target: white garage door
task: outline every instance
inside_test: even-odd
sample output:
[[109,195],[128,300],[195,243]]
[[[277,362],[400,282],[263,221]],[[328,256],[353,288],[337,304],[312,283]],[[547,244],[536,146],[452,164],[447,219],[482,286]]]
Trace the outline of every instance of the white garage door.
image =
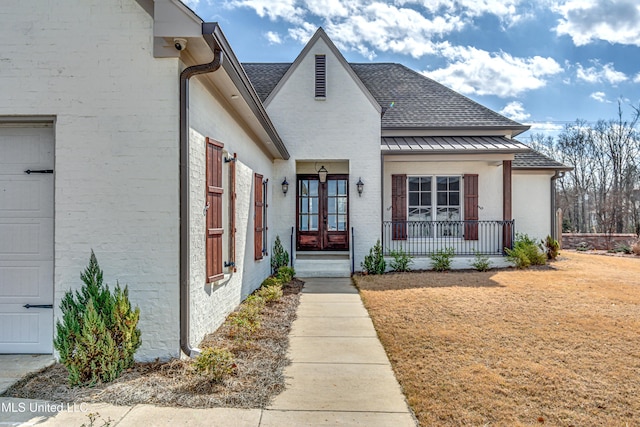
[[49,125],[9,125],[0,123],[0,353],[51,353],[53,334],[53,210],[54,177],[52,171],[54,163],[53,127]]

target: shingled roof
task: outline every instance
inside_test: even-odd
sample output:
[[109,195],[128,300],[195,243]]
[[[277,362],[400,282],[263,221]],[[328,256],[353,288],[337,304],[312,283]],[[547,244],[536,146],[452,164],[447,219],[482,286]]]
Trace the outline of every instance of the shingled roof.
[[[441,129],[500,128],[516,130],[516,134],[528,129],[528,127],[507,118],[481,105],[435,81],[400,64],[392,63],[381,63],[359,64],[349,64],[365,86],[385,111],[382,121],[382,129],[413,129],[418,128]],[[247,63],[242,65],[263,103],[290,67],[291,63]]]
[[543,169],[569,171],[573,169],[573,168],[564,165],[539,152],[529,148],[530,151],[515,153],[512,165],[513,169],[528,170]]

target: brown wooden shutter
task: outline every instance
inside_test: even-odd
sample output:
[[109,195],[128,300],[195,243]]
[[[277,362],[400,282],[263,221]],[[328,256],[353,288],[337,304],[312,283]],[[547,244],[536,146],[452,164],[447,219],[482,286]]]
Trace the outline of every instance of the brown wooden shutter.
[[219,280],[223,278],[222,242],[223,229],[222,222],[222,196],[223,192],[222,183],[222,154],[223,144],[206,137],[206,173],[207,177],[206,196],[207,203],[206,226],[206,266],[207,282],[210,283]]
[[259,260],[263,258],[263,234],[264,230],[263,217],[264,208],[263,193],[263,176],[258,174],[254,174],[254,193],[255,197],[254,222],[255,226],[254,241],[254,250],[255,260]]
[[465,240],[478,240],[478,191],[478,174],[465,174],[463,178],[464,180],[464,213],[465,227],[464,236]]
[[237,268],[235,264],[236,260],[236,168],[237,156],[234,152],[233,159],[229,164],[229,189],[230,193],[229,198],[229,226],[230,230],[229,235],[229,263],[232,267],[234,272],[236,272]]
[[315,97],[319,97],[322,98],[326,97],[326,55],[315,55]]
[[407,238],[407,195],[407,175],[397,175],[393,174],[392,179],[392,240],[406,240]]

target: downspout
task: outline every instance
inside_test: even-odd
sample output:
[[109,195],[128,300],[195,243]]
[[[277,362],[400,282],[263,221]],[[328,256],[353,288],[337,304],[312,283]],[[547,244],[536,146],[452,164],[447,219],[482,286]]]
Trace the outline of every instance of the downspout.
[[566,171],[555,170],[554,174],[550,180],[550,187],[551,223],[551,230],[550,235],[554,239],[558,240],[557,230],[556,217],[556,180],[565,176]]
[[179,136],[180,154],[180,260],[179,268],[180,282],[180,348],[189,358],[197,355],[198,351],[190,346],[189,339],[190,315],[190,291],[189,287],[190,279],[190,247],[189,225],[190,221],[189,196],[189,109],[189,79],[194,76],[214,72],[220,68],[223,60],[223,52],[215,41],[213,35],[217,27],[216,23],[202,23],[202,35],[214,55],[213,60],[209,63],[191,66],[183,70],[180,75],[180,92],[179,96],[180,108]]

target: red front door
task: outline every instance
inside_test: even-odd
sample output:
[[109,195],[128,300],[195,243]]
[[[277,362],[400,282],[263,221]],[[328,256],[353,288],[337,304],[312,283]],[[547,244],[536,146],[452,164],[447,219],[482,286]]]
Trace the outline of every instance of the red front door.
[[328,175],[326,183],[320,183],[317,175],[298,175],[297,180],[297,250],[309,250],[313,251],[328,250],[348,250],[349,246],[348,235],[348,175]]

